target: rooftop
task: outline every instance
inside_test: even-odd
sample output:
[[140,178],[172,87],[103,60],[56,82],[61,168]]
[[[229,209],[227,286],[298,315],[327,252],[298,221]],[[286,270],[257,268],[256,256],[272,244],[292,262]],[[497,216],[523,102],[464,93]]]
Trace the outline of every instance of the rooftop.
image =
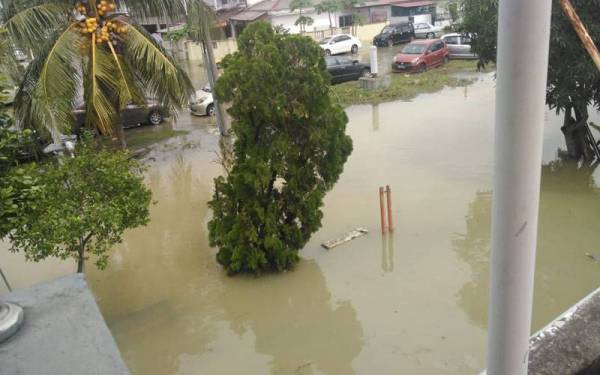
[[6,341],[0,344],[0,352],[1,374],[45,375],[50,374],[73,375],[128,375],[129,371],[125,365],[85,280],[81,274],[75,274],[1,296],[0,300],[16,303],[24,308],[25,316],[23,325],[17,333]]

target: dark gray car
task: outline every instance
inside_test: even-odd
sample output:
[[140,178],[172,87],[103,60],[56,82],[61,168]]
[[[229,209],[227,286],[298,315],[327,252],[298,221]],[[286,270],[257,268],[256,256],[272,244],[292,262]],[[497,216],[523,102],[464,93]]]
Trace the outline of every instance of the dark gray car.
[[448,48],[449,52],[448,58],[452,59],[477,59],[478,55],[471,51],[471,43],[472,39],[469,35],[456,33],[452,33],[443,35],[441,39],[445,42]]
[[[122,110],[121,115],[123,128],[130,128],[139,126],[145,124],[157,125],[163,122],[164,118],[168,115],[164,109],[154,102],[150,101],[146,106],[130,103]],[[82,104],[76,108],[73,112],[75,119],[74,129],[76,134],[81,128],[84,127],[86,115],[85,105]]]
[[327,56],[325,59],[327,67],[327,70],[330,74],[332,78],[332,83],[339,83],[352,80],[357,80],[361,77],[369,76],[370,72],[370,65],[358,61],[348,57],[340,56]]

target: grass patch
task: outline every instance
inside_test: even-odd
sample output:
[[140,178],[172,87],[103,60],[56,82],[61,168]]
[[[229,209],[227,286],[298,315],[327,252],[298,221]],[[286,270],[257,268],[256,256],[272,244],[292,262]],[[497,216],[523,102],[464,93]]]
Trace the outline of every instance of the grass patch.
[[[473,73],[477,71],[476,66],[477,62],[472,60],[452,60],[448,64],[435,68],[424,73],[415,74],[399,73],[391,73],[391,81],[389,87],[372,90],[365,90],[360,87],[359,83],[355,81],[343,83],[331,87],[332,99],[342,106],[358,104],[372,104],[386,102],[396,100],[409,100],[422,93],[429,93],[438,91],[447,86],[450,87],[465,86],[472,83],[474,80],[455,77],[454,73]],[[488,70],[494,68],[491,66],[487,66]]]
[[182,130],[174,130],[167,126],[158,126],[156,127],[132,130],[130,131],[126,131],[127,148],[136,149],[143,148],[151,145],[171,138],[188,134],[188,131]]

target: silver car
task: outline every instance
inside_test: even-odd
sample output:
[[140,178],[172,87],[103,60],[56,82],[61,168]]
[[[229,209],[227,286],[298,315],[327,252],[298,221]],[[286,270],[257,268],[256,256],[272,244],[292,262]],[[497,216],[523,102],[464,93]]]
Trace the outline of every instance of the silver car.
[[213,97],[211,88],[208,85],[201,89],[197,91],[195,96],[195,100],[191,103],[190,108],[192,114],[198,116],[211,116],[215,115],[215,110]]
[[471,38],[469,35],[456,33],[444,34],[441,39],[445,42],[448,48],[449,52],[448,58],[452,59],[477,59],[478,55],[471,51]]
[[413,25],[414,28],[415,38],[428,39],[433,39],[437,37],[441,32],[442,28],[438,26],[434,26],[429,23],[425,22],[420,22]]

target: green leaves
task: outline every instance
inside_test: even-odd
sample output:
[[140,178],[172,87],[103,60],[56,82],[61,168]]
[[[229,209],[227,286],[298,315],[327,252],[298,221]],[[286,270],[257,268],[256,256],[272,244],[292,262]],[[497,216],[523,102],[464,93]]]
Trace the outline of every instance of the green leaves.
[[[104,268],[107,264],[107,251],[121,241],[121,236],[126,229],[146,224],[150,218],[148,208],[151,198],[151,194],[144,184],[140,165],[123,152],[96,150],[86,145],[78,148],[74,158],[62,158],[58,164],[50,163],[40,165],[37,169],[29,171],[38,187],[28,192],[28,200],[22,204],[17,202],[19,209],[8,234],[12,251],[22,251],[28,260],[39,261],[51,256],[66,259],[71,257],[79,260],[79,250],[83,244],[86,256],[95,255],[98,268]],[[25,178],[19,178],[22,183],[28,182]]]
[[211,245],[220,247],[216,259],[231,273],[246,272],[259,273],[271,270],[279,271],[291,268],[299,259],[298,252],[321,225],[322,214],[320,210],[324,196],[337,180],[352,149],[351,139],[345,135],[346,116],[340,106],[333,105],[329,97],[328,78],[321,50],[315,42],[303,36],[275,34],[270,25],[259,22],[248,26],[238,40],[239,51],[223,60],[224,72],[214,88],[219,100],[231,101],[229,112],[234,120],[232,127],[235,137],[233,164],[229,175],[215,179],[215,193],[209,205],[213,210],[213,218],[209,223],[209,237]]

